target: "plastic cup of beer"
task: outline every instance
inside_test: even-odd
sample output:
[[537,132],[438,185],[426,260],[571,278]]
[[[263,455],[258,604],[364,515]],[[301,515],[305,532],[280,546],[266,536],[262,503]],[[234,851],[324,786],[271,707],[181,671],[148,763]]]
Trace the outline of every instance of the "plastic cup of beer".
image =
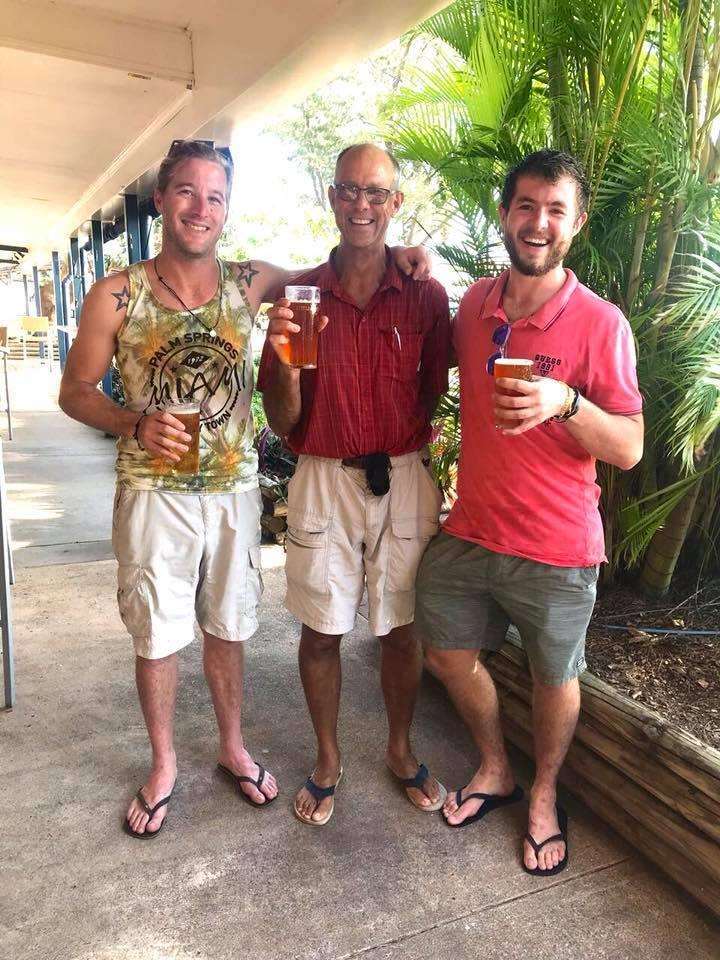
[[307,369],[317,368],[317,355],[318,335],[315,325],[315,318],[320,302],[320,288],[313,286],[286,286],[284,295],[289,302],[289,307],[293,312],[293,322],[300,326],[300,332],[289,334],[289,365],[296,368]]
[[[533,361],[529,359],[515,358],[499,358],[494,361],[493,373],[496,380],[503,377],[529,381],[533,380]],[[517,391],[499,388],[496,382],[495,387],[497,393],[507,396],[520,396],[521,394]],[[509,426],[516,425],[516,421],[504,420],[499,420],[497,426]]]
[[178,462],[173,463],[173,470],[175,474],[190,475],[195,475],[199,473],[199,444],[200,422],[200,405],[196,403],[184,403],[165,407],[164,410],[183,423],[186,433],[190,434],[192,439],[188,449]]

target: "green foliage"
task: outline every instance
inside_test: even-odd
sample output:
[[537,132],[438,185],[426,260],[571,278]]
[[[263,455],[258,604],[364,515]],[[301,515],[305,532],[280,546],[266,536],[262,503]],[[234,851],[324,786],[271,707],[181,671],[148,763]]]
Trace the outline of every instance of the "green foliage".
[[[505,171],[527,153],[544,146],[568,150],[583,160],[591,187],[590,220],[576,241],[567,263],[587,285],[620,306],[632,323],[639,351],[639,376],[646,403],[647,440],[644,461],[628,474],[600,465],[609,553],[615,571],[641,562],[657,531],[677,522],[674,510],[701,485],[694,517],[694,536],[704,563],[716,561],[720,511],[715,493],[720,486],[720,258],[719,194],[720,154],[716,131],[720,114],[720,7],[710,0],[470,0],[460,0],[421,25],[412,36],[428,36],[444,45],[444,55],[397,90],[398,118],[387,122],[384,132],[403,159],[428,166],[462,230],[463,243],[436,246],[439,253],[467,280],[499,271],[506,258],[498,234],[497,203]],[[453,399],[443,413],[441,443],[447,451],[459,442]],[[673,534],[681,544],[687,529]],[[669,577],[676,558],[668,558]]]

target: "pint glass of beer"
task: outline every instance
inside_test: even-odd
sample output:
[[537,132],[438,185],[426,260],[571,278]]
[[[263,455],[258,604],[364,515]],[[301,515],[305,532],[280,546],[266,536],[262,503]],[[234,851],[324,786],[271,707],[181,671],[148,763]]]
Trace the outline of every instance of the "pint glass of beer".
[[[496,380],[502,377],[531,381],[533,377],[533,361],[529,359],[515,358],[499,358],[494,361],[493,374]],[[517,391],[501,389],[495,384],[496,392],[506,396],[521,396]],[[517,421],[501,420],[496,424],[500,427],[517,425]]]
[[165,407],[164,410],[183,423],[186,433],[190,434],[192,438],[189,448],[181,457],[179,461],[173,464],[173,473],[187,475],[195,475],[199,473],[199,444],[200,422],[200,405],[196,403],[184,403]]
[[315,318],[320,302],[320,288],[312,286],[286,286],[285,291],[285,296],[289,301],[289,307],[293,312],[293,322],[301,327],[300,332],[289,334],[289,365],[296,368],[317,368],[317,348],[318,336],[315,326]]

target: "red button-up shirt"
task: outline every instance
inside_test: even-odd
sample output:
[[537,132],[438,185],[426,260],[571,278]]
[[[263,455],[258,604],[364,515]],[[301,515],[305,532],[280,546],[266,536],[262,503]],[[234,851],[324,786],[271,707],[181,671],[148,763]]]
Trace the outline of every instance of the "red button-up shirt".
[[[350,458],[381,451],[395,457],[421,448],[430,439],[431,427],[428,412],[432,401],[447,390],[447,362],[450,336],[448,299],[444,288],[435,280],[417,282],[399,273],[388,252],[386,274],[369,303],[361,309],[343,289],[333,266],[333,259],[296,279],[294,283],[319,286],[322,291],[319,312],[330,319],[319,337],[317,370],[301,370],[302,418],[287,439],[293,452],[332,458]],[[267,389],[279,361],[270,343],[264,345],[257,386],[260,391]]]

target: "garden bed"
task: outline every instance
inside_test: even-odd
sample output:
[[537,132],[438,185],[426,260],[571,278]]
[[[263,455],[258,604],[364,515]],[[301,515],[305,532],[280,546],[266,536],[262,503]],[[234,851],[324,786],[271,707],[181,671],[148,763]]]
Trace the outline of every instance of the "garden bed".
[[[660,713],[664,718],[713,747],[720,750],[720,636],[693,634],[685,631],[720,631],[720,582],[714,580],[700,588],[676,590],[671,598],[660,602],[651,602],[628,589],[614,588],[600,595],[588,633],[587,658],[592,673],[632,699]],[[672,631],[668,633],[654,633],[655,629]]]

